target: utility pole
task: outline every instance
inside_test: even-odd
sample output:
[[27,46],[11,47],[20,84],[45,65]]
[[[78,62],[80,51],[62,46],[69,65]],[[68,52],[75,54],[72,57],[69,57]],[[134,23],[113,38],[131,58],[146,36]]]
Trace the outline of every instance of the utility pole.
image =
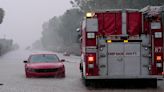
[[125,0],[122,0],[122,8],[125,9]]
[[[0,9],[0,25],[3,21],[4,15],[4,11],[1,7]],[[4,84],[2,83],[0,83],[0,86]]]
[[126,5],[125,0],[122,0],[122,9],[124,13],[126,9]]
[[148,0],[148,5],[151,5],[150,0]]

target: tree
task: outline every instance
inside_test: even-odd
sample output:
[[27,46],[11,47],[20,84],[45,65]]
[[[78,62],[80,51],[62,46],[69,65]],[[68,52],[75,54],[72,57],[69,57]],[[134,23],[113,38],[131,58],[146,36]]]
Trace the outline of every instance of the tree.
[[61,43],[61,39],[59,39],[60,37],[59,38],[59,34],[58,30],[59,32],[60,19],[59,18],[55,16],[56,17],[54,17],[47,22],[45,22],[42,26],[43,29],[42,34],[42,39],[41,40],[43,44],[43,47],[46,48],[53,49],[54,47],[54,46],[63,44]]
[[140,9],[148,5],[162,5],[164,4],[164,0],[75,0],[71,1],[72,6],[73,5],[76,5],[78,7],[82,10],[85,11],[104,9],[103,10],[109,9],[128,8],[133,8]]
[[43,27],[42,38],[41,40],[43,44],[43,47],[49,50],[56,50],[54,51],[58,50],[62,51],[70,49],[69,50],[69,51],[73,51],[78,46],[77,44],[77,40],[78,32],[77,34],[76,29],[80,26],[80,22],[82,19],[83,14],[79,9],[76,8],[70,9],[66,11],[63,15],[58,17],[54,17],[47,22],[43,24],[42,29]]
[[0,25],[3,21],[4,15],[4,11],[1,7],[0,9]]

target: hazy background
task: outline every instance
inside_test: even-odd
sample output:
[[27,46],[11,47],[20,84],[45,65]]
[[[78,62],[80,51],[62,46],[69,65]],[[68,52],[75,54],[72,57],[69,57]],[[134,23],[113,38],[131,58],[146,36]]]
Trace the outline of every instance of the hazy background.
[[71,0],[0,0],[0,7],[4,9],[5,11],[5,15],[3,23],[0,26],[0,38],[6,38],[13,39],[15,43],[17,43],[22,47],[20,48],[25,48],[25,47],[30,45],[41,37],[42,27],[43,22],[47,21],[48,20],[54,16],[58,16],[63,14],[67,9],[71,8],[71,4],[68,2]]

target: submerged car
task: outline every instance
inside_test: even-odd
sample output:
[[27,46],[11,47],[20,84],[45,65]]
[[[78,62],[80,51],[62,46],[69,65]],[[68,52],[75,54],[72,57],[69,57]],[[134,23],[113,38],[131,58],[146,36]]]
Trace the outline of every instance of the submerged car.
[[52,54],[48,53],[49,54],[45,53],[42,53],[38,54],[31,54],[28,59],[27,61],[24,61],[25,65],[25,74],[27,78],[32,77],[46,77],[50,76],[57,77],[65,77],[65,67],[63,63],[65,61],[64,59],[60,60],[57,55],[53,53],[54,54],[50,53]]

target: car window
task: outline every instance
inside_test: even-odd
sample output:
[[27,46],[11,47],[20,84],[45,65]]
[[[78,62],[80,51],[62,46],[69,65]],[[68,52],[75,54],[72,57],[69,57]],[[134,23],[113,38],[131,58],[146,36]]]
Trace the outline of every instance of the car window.
[[51,63],[52,62],[59,62],[59,57],[58,59],[57,55],[53,54],[42,54],[38,55],[32,55],[29,60],[31,63],[44,62],[42,63],[46,62],[50,63],[49,62]]

